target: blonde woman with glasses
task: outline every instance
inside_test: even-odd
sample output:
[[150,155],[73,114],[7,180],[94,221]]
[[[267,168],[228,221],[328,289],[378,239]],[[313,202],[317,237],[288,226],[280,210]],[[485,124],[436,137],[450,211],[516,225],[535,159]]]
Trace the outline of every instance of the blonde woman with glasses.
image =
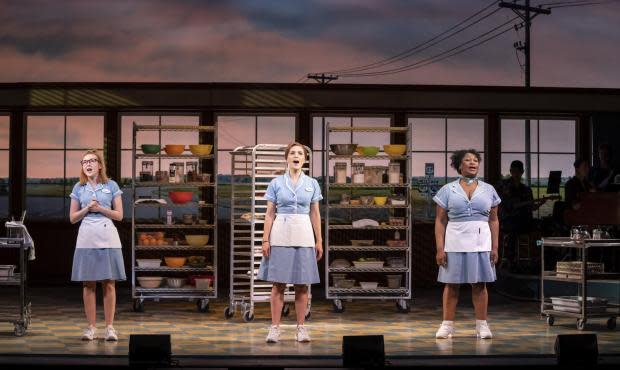
[[72,274],[72,281],[79,281],[83,283],[83,295],[84,307],[88,325],[82,336],[82,340],[92,340],[96,338],[96,290],[97,282],[101,283],[103,292],[104,312],[106,328],[104,338],[108,341],[118,341],[118,336],[113,326],[116,302],[115,280],[126,280],[120,238],[112,220],[121,221],[123,217],[121,191],[117,183],[107,177],[105,163],[102,155],[96,150],[88,150],[81,159],[80,179],[71,192],[70,219],[72,225],[81,221],[79,229],[73,261]]

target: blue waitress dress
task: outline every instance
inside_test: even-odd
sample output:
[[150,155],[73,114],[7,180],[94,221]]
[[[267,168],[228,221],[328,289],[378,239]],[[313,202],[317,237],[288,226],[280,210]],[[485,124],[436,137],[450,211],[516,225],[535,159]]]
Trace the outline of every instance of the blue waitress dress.
[[[79,228],[72,268],[72,281],[126,280],[125,270],[123,260],[121,243],[117,229],[111,219],[98,212],[89,212],[82,220]],[[81,209],[88,206],[92,199],[96,199],[101,207],[111,209],[114,198],[121,196],[122,192],[116,182],[109,179],[107,183],[98,183],[94,188],[88,183],[83,185],[76,183],[69,197],[78,201]]]
[[490,254],[492,246],[492,240],[490,228],[488,223],[491,208],[498,206],[501,200],[493,186],[480,180],[470,200],[457,179],[443,186],[433,199],[439,206],[447,211],[449,221],[446,229],[444,250],[447,256],[447,265],[439,267],[438,280],[440,282],[453,284],[491,282],[496,280],[495,266],[490,262]]
[[315,242],[313,230],[309,215],[311,203],[320,201],[322,197],[318,181],[302,173],[294,187],[287,170],[284,175],[278,176],[271,181],[264,197],[276,205],[276,215],[270,234],[270,256],[262,258],[257,278],[261,280],[277,283],[296,284],[300,285],[315,284],[320,282],[315,250]]

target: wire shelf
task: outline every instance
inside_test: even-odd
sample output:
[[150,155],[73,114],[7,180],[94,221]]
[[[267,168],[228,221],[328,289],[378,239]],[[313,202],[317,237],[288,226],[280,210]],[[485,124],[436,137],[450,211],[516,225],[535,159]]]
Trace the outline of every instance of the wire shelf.
[[353,267],[341,268],[329,267],[329,272],[347,272],[351,273],[358,272],[408,272],[408,268],[404,267],[390,267],[372,268],[368,268],[358,267],[360,268]]
[[159,266],[161,267],[134,267],[135,271],[148,272],[202,272],[213,271],[213,266],[209,266],[201,268],[185,267],[174,268],[176,267]]
[[338,126],[330,126],[329,129],[330,132],[400,132],[404,133],[408,132],[408,127],[396,127],[392,126],[388,127],[381,126],[373,127],[360,127]]
[[329,230],[404,230],[408,229],[408,226],[397,226],[383,225],[371,227],[354,227],[351,225],[329,225]]
[[342,245],[340,246],[329,246],[330,251],[378,251],[382,252],[401,251],[407,251],[410,247],[400,247],[378,246],[352,246]]
[[149,246],[143,245],[136,245],[134,250],[147,251],[183,251],[188,250],[186,251],[197,250],[214,250],[214,245],[199,246],[179,245],[180,246],[168,245]]
[[409,183],[399,184],[355,184],[351,183],[341,184],[331,184],[330,182],[329,187],[332,188],[407,188],[411,185]]
[[187,225],[175,224],[171,225],[163,224],[136,224],[135,227],[137,229],[213,229],[216,227],[212,224],[202,225]]
[[135,129],[138,131],[201,131],[212,132],[216,130],[216,126],[207,126],[185,125],[135,125]]
[[185,188],[208,187],[212,187],[216,185],[211,182],[195,182],[175,183],[171,183],[149,182],[136,182],[134,187],[150,187],[173,188]]

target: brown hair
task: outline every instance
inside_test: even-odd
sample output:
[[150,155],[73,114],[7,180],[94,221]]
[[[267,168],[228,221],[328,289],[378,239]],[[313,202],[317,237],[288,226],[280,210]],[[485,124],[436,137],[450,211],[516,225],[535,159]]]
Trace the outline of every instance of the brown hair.
[[285,150],[285,158],[287,158],[289,154],[292,147],[296,146],[300,146],[302,149],[306,158],[308,155],[308,151],[306,147],[304,145],[297,142],[292,142],[294,143],[290,143]]
[[[98,182],[103,183],[108,183],[108,177],[106,171],[106,167],[105,162],[103,156],[99,151],[95,149],[91,149],[86,151],[82,157],[82,160],[86,155],[92,154],[96,156],[98,160],[101,167],[99,171]],[[80,178],[79,182],[81,186],[87,183],[88,179],[83,170],[83,166],[81,164],[80,173]]]

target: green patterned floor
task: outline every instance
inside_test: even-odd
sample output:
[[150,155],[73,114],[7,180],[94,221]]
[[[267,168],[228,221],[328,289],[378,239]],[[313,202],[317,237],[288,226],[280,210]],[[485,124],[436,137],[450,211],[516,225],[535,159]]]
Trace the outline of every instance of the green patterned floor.
[[[83,342],[80,337],[84,322],[79,289],[64,289],[54,288],[33,293],[32,324],[24,337],[14,337],[12,324],[0,322],[0,354],[72,355],[127,355],[129,334],[169,333],[172,337],[173,355],[205,356],[288,355],[340,356],[342,336],[380,334],[385,335],[385,348],[387,356],[484,355],[552,355],[556,334],[577,334],[574,319],[557,319],[555,326],[550,327],[539,317],[537,304],[509,301],[492,293],[489,322],[495,336],[493,340],[477,340],[474,335],[474,321],[471,306],[467,301],[460,305],[456,324],[457,336],[451,340],[435,340],[434,334],[440,322],[441,315],[440,290],[429,290],[416,299],[409,314],[396,313],[394,302],[376,302],[362,301],[346,302],[346,311],[342,314],[332,313],[330,301],[317,301],[313,303],[312,320],[307,323],[313,342],[301,345],[294,341],[294,311],[282,324],[283,337],[280,343],[267,345],[264,341],[270,321],[268,305],[258,304],[253,323],[244,323],[239,312],[229,321],[222,318],[227,301],[211,302],[209,314],[197,313],[195,303],[172,301],[157,302],[147,301],[145,313],[133,313],[128,298],[120,297],[115,326],[120,336],[119,342],[113,343],[103,341]],[[620,331],[607,329],[603,319],[589,321],[585,331],[598,333],[599,353],[604,354],[620,354]],[[3,290],[0,301],[6,311],[9,298]],[[103,333],[103,321],[100,313],[99,332]],[[462,298],[468,297],[463,290]],[[64,293],[67,298],[58,298]]]

